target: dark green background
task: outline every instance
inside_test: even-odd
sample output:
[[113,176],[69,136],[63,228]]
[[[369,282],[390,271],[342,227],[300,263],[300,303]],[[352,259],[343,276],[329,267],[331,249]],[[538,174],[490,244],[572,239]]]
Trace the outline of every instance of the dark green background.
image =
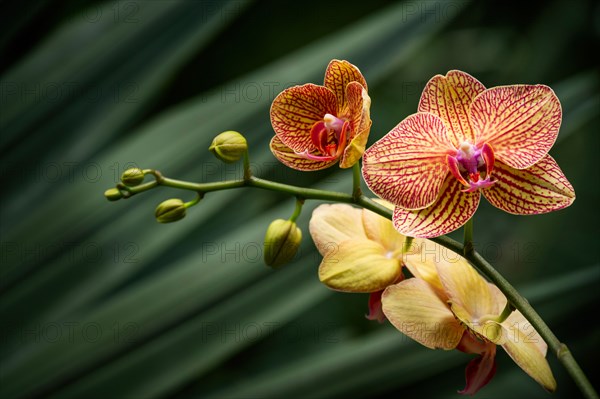
[[[240,165],[221,165],[207,150],[213,136],[224,130],[239,130],[249,139],[252,167],[256,175],[284,182],[350,191],[351,173],[335,167],[322,172],[300,173],[277,164],[266,145],[273,133],[269,123],[269,104],[279,91],[296,83],[321,83],[327,63],[334,58],[349,60],[360,68],[368,81],[373,123],[370,144],[415,110],[421,90],[429,77],[455,68],[469,72],[488,87],[519,83],[550,84],[562,102],[564,114],[560,135],[551,152],[577,191],[577,201],[567,209],[547,215],[524,217],[510,216],[482,202],[474,223],[477,248],[525,295],[563,341],[567,343],[594,383],[592,371],[600,354],[598,225],[599,75],[593,57],[599,50],[600,6],[594,1],[505,2],[363,1],[283,2],[122,0],[118,2],[3,2],[0,45],[0,165],[2,174],[0,315],[2,323],[0,393],[4,398],[303,397],[455,397],[464,384],[464,367],[471,357],[457,352],[431,351],[417,345],[389,326],[365,320],[367,295],[334,293],[317,281],[319,259],[306,228],[315,202],[308,203],[298,221],[305,235],[298,259],[277,272],[263,266],[260,253],[265,229],[272,219],[289,217],[295,201],[279,194],[250,189],[211,193],[180,222],[161,226],[153,218],[154,207],[164,199],[192,194],[163,188],[112,204],[101,195],[129,165],[159,169],[167,176],[198,181],[216,181],[241,176]],[[477,397],[551,397],[499,350],[497,376]],[[555,398],[578,397],[578,391],[553,354],[547,355],[559,385]]]

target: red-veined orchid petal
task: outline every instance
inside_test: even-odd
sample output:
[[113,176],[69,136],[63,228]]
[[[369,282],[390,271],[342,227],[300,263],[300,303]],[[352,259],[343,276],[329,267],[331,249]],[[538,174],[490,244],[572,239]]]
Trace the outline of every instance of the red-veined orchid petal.
[[350,124],[349,131],[340,161],[340,168],[348,168],[353,166],[362,156],[365,150],[372,122],[369,117],[370,99],[366,93],[366,91],[361,85],[356,82],[350,82],[347,87],[347,96],[348,100],[347,105],[340,113]]
[[366,93],[365,89],[357,82],[351,82],[347,85],[346,94],[347,101],[345,106],[338,111],[339,117],[348,121],[351,127],[350,131],[349,140],[352,140],[353,137],[360,132],[362,127],[364,130],[364,125],[362,121],[364,110],[364,106],[369,104],[364,104],[365,101],[370,102],[370,98],[368,96],[364,97],[362,92]]
[[324,121],[320,121],[315,123],[311,129],[310,133],[312,142],[315,148],[319,150],[322,155],[327,155],[326,147],[328,143],[328,135],[329,131],[326,127]]
[[453,150],[446,136],[446,130],[441,119],[431,114],[419,113],[408,116],[386,135],[364,152],[362,172],[366,183],[372,191],[380,197],[404,209],[422,209],[435,202],[440,192],[440,188],[448,172],[448,167],[446,163],[446,155]]
[[353,166],[363,156],[368,139],[371,126],[371,122],[370,119],[367,127],[363,131],[358,133],[347,145],[344,150],[340,159],[340,168],[348,168]]
[[454,349],[460,341],[465,329],[456,319],[444,301],[439,298],[434,288],[424,281],[417,278],[411,278],[386,288],[382,296],[383,312],[394,327],[412,339],[431,349]]
[[439,198],[431,205],[425,209],[417,210],[406,210],[399,207],[395,207],[393,218],[394,225],[399,232],[407,236],[425,238],[435,237],[446,234],[457,229],[466,223],[473,215],[477,209],[480,198],[479,192],[462,192],[463,186],[453,176],[449,174],[441,188]]
[[348,130],[350,129],[350,125],[347,121],[343,123],[341,131],[338,138],[338,147],[336,153],[335,151],[335,155],[338,159],[339,158],[345,150],[345,144],[347,140],[347,137],[349,133]]
[[346,97],[346,87],[351,82],[358,82],[364,89],[368,90],[367,84],[361,72],[357,67],[345,60],[332,60],[327,67],[324,80],[324,86],[330,89],[334,93],[337,100],[337,103],[340,109],[344,108],[347,100]]
[[434,114],[441,118],[444,122],[447,128],[447,133],[450,140],[455,148],[459,146],[463,141],[468,140],[473,143],[475,138],[469,118],[469,108],[474,98],[479,94],[485,90],[484,85],[470,75],[464,72],[456,70],[447,72],[446,76],[440,75],[434,76],[426,85],[421,96],[418,108],[418,112],[425,112]]
[[382,290],[397,281],[401,273],[402,265],[399,259],[388,257],[385,248],[380,244],[369,240],[352,239],[342,241],[334,248],[325,254],[319,268],[319,280],[332,289],[344,292],[369,293]]
[[296,153],[291,149],[281,142],[278,136],[274,136],[270,143],[270,148],[274,156],[282,163],[291,168],[302,171],[313,171],[325,169],[331,166],[337,162],[337,158],[327,157],[325,160],[311,159],[308,156]]
[[375,320],[379,322],[379,323],[383,323],[386,319],[385,315],[383,312],[381,298],[383,291],[384,290],[371,293],[370,292],[368,305],[369,307],[369,313],[365,317],[369,320]]
[[481,155],[485,163],[486,167],[486,177],[490,177],[493,171],[493,169],[495,162],[495,157],[494,152],[492,148],[489,144],[485,143],[482,147],[481,151]]
[[542,352],[538,343],[531,339],[527,334],[523,332],[521,327],[513,328],[507,326],[506,321],[501,325],[504,330],[505,341],[502,345],[503,348],[516,364],[537,382],[550,392],[556,391],[556,382],[545,356]]
[[449,155],[446,156],[446,161],[450,172],[459,182],[465,186],[469,187],[469,183],[464,179],[460,172],[459,167],[458,161],[456,157]]
[[326,87],[309,84],[300,86],[296,86],[286,89],[277,96],[272,103],[270,113],[272,126],[276,134],[283,143],[295,152],[300,153],[306,150],[311,152],[316,149],[312,141],[310,132],[316,122],[320,122],[327,113],[337,115],[337,104],[334,93]]
[[363,109],[363,103],[364,99],[363,94],[364,88],[357,82],[350,82],[346,87],[346,103],[339,108],[339,114],[341,118],[344,118],[350,122],[353,128],[358,128],[362,119]]
[[543,159],[529,168],[521,170],[515,169],[501,162],[496,161],[493,176],[496,181],[494,185],[482,191],[487,200],[496,207],[509,213],[522,215],[539,214],[557,210],[567,207],[575,200],[575,191],[555,161],[550,155],[546,155]]
[[546,155],[556,140],[561,122],[562,114],[560,102],[551,88],[543,85],[515,85],[495,87],[487,90],[476,97],[472,103],[470,113],[477,143],[487,143],[493,147],[496,158],[516,169],[524,169],[536,163]]
[[319,252],[324,256],[332,251],[336,251],[341,242],[349,239],[368,240],[367,236],[363,227],[362,218],[362,209],[356,208],[346,204],[323,204],[314,209],[309,224],[309,230],[312,238]]

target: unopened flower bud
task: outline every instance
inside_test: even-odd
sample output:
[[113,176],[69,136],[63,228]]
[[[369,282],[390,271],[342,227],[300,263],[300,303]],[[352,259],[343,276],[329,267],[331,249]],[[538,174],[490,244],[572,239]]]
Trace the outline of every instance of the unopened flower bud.
[[295,223],[289,220],[277,219],[272,222],[268,228],[265,236],[264,249],[264,261],[268,266],[279,267],[289,262],[296,254],[301,242],[302,236],[301,230],[297,227]]
[[123,184],[133,187],[138,185],[142,183],[144,179],[144,172],[139,168],[130,168],[123,172],[121,176],[121,180]]
[[247,141],[241,134],[235,131],[226,131],[216,136],[208,149],[220,160],[227,163],[232,163],[237,161],[242,158],[247,150]]
[[109,189],[104,192],[104,196],[110,201],[116,201],[122,198],[122,195],[120,191],[116,188],[113,188]]
[[186,207],[183,201],[179,199],[171,199],[164,201],[158,205],[155,211],[155,215],[156,219],[159,223],[169,223],[177,221],[185,217],[186,213]]

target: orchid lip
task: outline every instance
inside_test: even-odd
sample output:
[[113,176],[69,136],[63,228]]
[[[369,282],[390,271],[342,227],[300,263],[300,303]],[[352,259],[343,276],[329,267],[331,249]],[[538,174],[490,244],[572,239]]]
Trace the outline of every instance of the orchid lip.
[[340,157],[345,147],[350,126],[349,122],[327,113],[322,120],[317,122],[313,125],[310,133],[312,142],[314,146],[318,150],[318,154],[312,153],[308,150],[301,152],[294,152],[298,155],[306,159],[317,161],[330,161]]
[[341,131],[344,124],[344,121],[339,118],[338,118],[333,115],[326,113],[323,119],[324,123],[324,124],[327,129],[335,131],[338,136]]
[[467,141],[463,141],[456,150],[455,155],[448,155],[446,159],[448,168],[453,176],[462,184],[467,187],[461,192],[471,192],[491,187],[498,180],[492,180],[491,176],[495,159],[493,150],[489,144],[485,143],[482,145],[474,145]]

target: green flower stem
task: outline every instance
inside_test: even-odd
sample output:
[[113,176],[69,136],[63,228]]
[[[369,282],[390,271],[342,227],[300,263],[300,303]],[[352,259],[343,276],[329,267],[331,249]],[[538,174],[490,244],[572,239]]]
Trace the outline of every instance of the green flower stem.
[[[472,242],[472,226],[468,226],[471,222],[469,221],[465,227],[465,245],[445,236],[436,237],[430,240],[466,258],[482,273],[501,290],[513,307],[519,310],[537,331],[564,366],[586,398],[592,399],[599,398],[597,393],[565,344],[561,343],[556,336],[523,296],[488,262],[477,252],[471,248],[468,252],[464,249]],[[311,199],[355,204],[374,212],[388,219],[392,220],[392,211],[384,206],[355,191],[352,195],[344,193],[301,187],[264,180],[250,175],[244,177],[244,179],[210,183],[195,183],[177,180],[164,177],[157,171],[151,171],[157,180],[134,187],[118,185],[117,188],[131,196],[154,188],[158,186],[164,186],[194,191],[202,195],[209,192],[223,190],[246,187],[254,187],[284,193],[294,196],[300,201]],[[356,170],[353,179],[356,183]]]
[[204,194],[199,192],[198,191],[196,198],[191,201],[187,202],[184,204],[186,208],[188,208],[194,206],[200,202],[204,196]]
[[244,151],[243,160],[244,180],[249,180],[251,176],[250,162],[249,157],[249,151],[247,147],[245,153]]
[[404,254],[407,254],[411,248],[412,247],[413,237],[406,237],[405,240],[402,250],[403,255]]
[[473,252],[474,251],[473,238],[473,218],[472,218],[468,220],[464,226],[464,232],[463,251],[463,255],[467,255]]
[[353,196],[356,200],[357,199],[362,195],[361,186],[361,174],[360,163],[356,162],[353,167]]
[[501,323],[505,321],[515,309],[511,302],[509,301],[508,301],[505,306],[505,307],[501,313],[495,320],[496,322]]
[[586,398],[592,399],[600,397],[599,396],[565,344],[561,343],[560,341],[526,299],[520,295],[516,289],[488,262],[476,251],[473,251],[465,257],[473,264],[501,290],[511,304],[522,313],[545,341],[551,351],[555,353],[559,361],[561,362]]
[[296,199],[296,204],[295,209],[293,214],[290,218],[289,220],[294,223],[300,214],[304,203],[304,200],[299,198]]

